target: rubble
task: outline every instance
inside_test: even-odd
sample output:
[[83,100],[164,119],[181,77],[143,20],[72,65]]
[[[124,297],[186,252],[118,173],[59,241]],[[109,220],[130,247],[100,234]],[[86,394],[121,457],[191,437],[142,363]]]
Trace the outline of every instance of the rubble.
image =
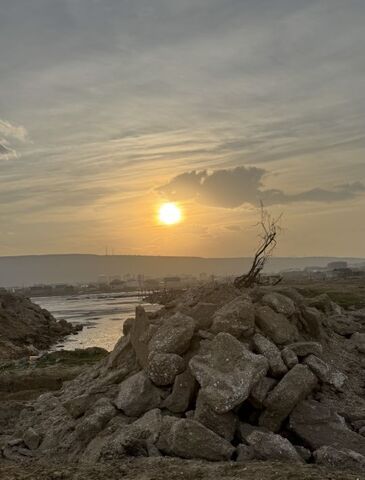
[[[314,460],[321,465],[336,465],[341,462],[354,468],[362,466],[362,457],[365,453],[365,438],[362,434],[365,424],[365,402],[357,374],[361,367],[357,357],[362,356],[363,334],[355,331],[351,337],[339,335],[327,320],[335,315],[347,315],[325,295],[309,301],[292,289],[257,288],[241,292],[227,284],[216,289],[206,287],[185,292],[167,307],[148,315],[141,306],[137,308],[135,320],[129,320],[124,334],[109,356],[72,381],[65,383],[60,392],[40,396],[29,409],[21,414],[14,436],[5,441],[2,451],[8,456],[24,456],[26,452],[39,458],[54,457],[89,462],[105,462],[131,456],[174,456],[189,459],[247,462],[252,459],[271,460],[301,464]],[[345,420],[342,414],[350,411],[352,415]]]

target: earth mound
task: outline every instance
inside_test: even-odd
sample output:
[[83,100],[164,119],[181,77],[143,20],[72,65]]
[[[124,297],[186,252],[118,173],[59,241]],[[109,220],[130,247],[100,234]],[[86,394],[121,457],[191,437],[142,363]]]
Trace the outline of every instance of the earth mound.
[[157,312],[149,313],[137,306],[135,319],[130,319],[124,323],[124,335],[105,359],[74,380],[65,383],[61,391],[42,395],[21,414],[14,435],[2,438],[3,456],[18,461],[31,457],[43,459],[55,458],[69,462],[90,463],[114,462],[133,456],[155,457],[164,456],[203,460],[248,462],[252,460],[278,461],[299,464],[309,463],[360,470],[365,466],[365,402],[364,398],[365,314],[349,315],[325,295],[308,300],[291,288],[264,287],[240,291],[229,285],[189,290]]
[[0,292],[0,359],[3,360],[20,358],[20,357],[38,354],[38,350],[45,350],[65,336],[79,331],[83,327],[73,325],[65,320],[58,321],[46,310],[33,303],[30,299],[19,295],[13,294],[4,290]]

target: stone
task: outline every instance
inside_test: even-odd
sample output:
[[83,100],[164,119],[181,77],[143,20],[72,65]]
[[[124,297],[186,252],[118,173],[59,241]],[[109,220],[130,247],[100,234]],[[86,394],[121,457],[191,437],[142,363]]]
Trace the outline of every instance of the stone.
[[107,398],[100,398],[95,404],[89,415],[85,416],[76,426],[74,432],[74,436],[77,442],[86,443],[90,442],[106,425],[117,413],[116,409]]
[[351,341],[355,346],[358,351],[363,354],[365,354],[365,333],[354,333],[351,337]]
[[37,449],[40,444],[41,440],[41,438],[39,434],[31,427],[26,430],[26,431],[23,437],[24,444],[25,444],[28,449],[33,450]]
[[137,373],[125,380],[121,383],[119,392],[115,402],[116,407],[124,412],[128,416],[137,417],[152,409],[159,407],[161,402],[162,394],[161,390],[153,384],[143,371]]
[[281,293],[274,292],[272,293],[268,293],[262,298],[261,303],[270,307],[278,313],[285,315],[286,317],[290,317],[295,313],[296,309],[294,301]]
[[313,338],[321,338],[322,334],[322,314],[317,308],[304,305],[300,305],[300,311],[301,317],[300,315],[301,322],[304,328],[305,332]]
[[269,377],[265,377],[255,384],[251,391],[249,399],[253,406],[260,409],[264,408],[264,403],[267,396],[270,391],[275,387],[278,382],[274,379]]
[[350,449],[365,456],[365,438],[348,428],[343,418],[330,408],[314,400],[306,400],[297,405],[290,416],[289,427],[301,440],[313,450],[316,450],[324,446],[330,446],[337,449]]
[[275,344],[280,345],[292,342],[298,338],[298,332],[296,326],[291,323],[284,315],[276,312],[270,306],[262,306],[256,309],[256,324],[265,336],[269,337]]
[[305,463],[294,447],[287,439],[279,435],[271,433],[268,433],[256,430],[247,437],[247,442],[252,448],[253,446],[255,458],[263,460],[268,460],[286,462],[300,464]]
[[258,381],[266,375],[268,368],[268,363],[265,357],[253,354],[243,344],[230,334],[226,333],[220,333],[211,341],[206,341],[200,352],[191,359],[189,363],[191,371],[201,386],[206,400],[216,413],[226,413],[242,403],[248,398],[253,387]]
[[195,411],[194,414],[194,420],[202,424],[214,432],[230,442],[233,440],[238,423],[238,419],[233,412],[228,412],[224,414],[217,414],[204,399],[204,394],[200,391],[197,398]]
[[217,333],[223,332],[228,333],[237,338],[250,336],[254,333],[255,319],[255,314],[254,307],[251,300],[248,296],[241,296],[226,304],[216,311],[213,317],[213,323],[211,328],[212,332]]
[[145,370],[148,377],[155,385],[160,386],[164,386],[173,384],[177,375],[181,373],[185,370],[185,363],[184,359],[180,356],[176,354],[156,353],[151,353],[148,359],[147,366]]
[[280,377],[284,375],[288,370],[282,359],[280,351],[275,344],[268,339],[262,335],[257,333],[253,338],[253,344],[257,352],[265,356],[269,363],[269,369],[271,374],[275,377]]
[[167,409],[174,413],[182,413],[187,411],[194,397],[198,385],[196,380],[191,373],[188,367],[184,372],[176,376],[172,390],[171,394],[162,402],[162,407]]
[[152,333],[150,327],[151,327],[150,320],[147,314],[142,306],[137,306],[135,313],[135,320],[132,325],[130,332],[130,340],[139,363],[142,367],[146,366],[149,353],[149,348],[148,344]]
[[253,432],[258,431],[266,433],[270,433],[268,430],[262,427],[252,425],[244,422],[240,422],[238,426],[237,433],[238,439],[242,442],[247,445],[248,443],[248,438]]
[[355,451],[348,449],[337,449],[330,446],[324,446],[314,452],[315,463],[319,465],[340,469],[345,469],[356,470],[360,472],[365,472],[365,456]]
[[329,295],[324,293],[306,300],[307,306],[316,308],[321,311],[327,315],[334,314],[341,314],[342,310],[340,306],[333,302],[329,296]]
[[191,310],[191,317],[195,320],[196,330],[209,330],[212,324],[213,320],[213,316],[215,312],[218,308],[218,304],[203,302],[198,302]]
[[128,317],[123,323],[123,335],[125,336],[129,334],[130,333],[133,326],[135,319],[132,317]]
[[259,419],[259,424],[272,431],[277,432],[280,428],[282,423],[289,415],[298,403],[305,399],[315,388],[318,383],[317,378],[306,365],[298,364],[289,371],[272,391],[268,395],[265,401],[266,410],[261,415]]
[[339,335],[343,336],[348,337],[360,331],[362,326],[351,317],[346,315],[340,315],[335,315],[327,318],[327,322],[330,328]]
[[298,357],[305,357],[309,355],[314,355],[318,357],[322,356],[323,349],[321,344],[317,342],[305,341],[301,342],[297,342],[288,345],[284,348],[292,350]]
[[157,448],[167,455],[190,459],[202,459],[212,461],[219,461],[230,460],[235,450],[235,448],[227,441],[215,433],[198,422],[187,419],[176,419],[170,423],[168,431],[161,431],[160,437],[165,437],[157,442]]
[[239,444],[236,449],[236,452],[237,456],[236,461],[240,463],[245,463],[255,458],[255,453],[253,447],[243,444]]
[[311,370],[317,377],[320,380],[324,383],[334,386],[337,390],[341,390],[346,380],[346,376],[340,372],[331,368],[331,367],[322,360],[314,355],[310,355],[304,359],[304,363],[309,366]]
[[294,445],[294,449],[295,448],[297,452],[305,462],[309,462],[311,460],[312,456],[312,454],[310,450],[302,446]]
[[284,362],[288,369],[292,369],[293,367],[299,363],[298,357],[294,352],[293,350],[286,348],[285,348],[281,351],[281,355]]
[[83,394],[69,399],[63,403],[63,405],[73,418],[76,419],[82,416],[86,411],[96,400],[94,395],[87,394]]
[[180,355],[185,353],[189,348],[193,335],[194,335],[195,325],[194,319],[181,313],[177,313],[170,317],[164,320],[163,324],[159,326],[149,343],[149,352],[166,353],[172,353]]

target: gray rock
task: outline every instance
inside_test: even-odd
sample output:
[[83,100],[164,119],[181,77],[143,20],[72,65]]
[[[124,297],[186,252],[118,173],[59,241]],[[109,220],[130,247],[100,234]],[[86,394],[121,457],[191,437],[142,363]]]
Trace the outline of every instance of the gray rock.
[[69,399],[64,402],[63,405],[73,418],[76,419],[82,416],[86,411],[96,400],[95,395],[91,395],[87,393],[88,394],[83,394]]
[[322,335],[322,314],[317,308],[304,305],[300,305],[300,312],[301,314],[300,319],[305,331],[308,334],[313,338],[320,338]]
[[161,402],[162,394],[161,390],[154,385],[144,372],[139,372],[121,383],[118,396],[115,401],[116,407],[124,412],[128,416],[137,417],[152,409],[159,407]]
[[184,372],[176,376],[172,390],[171,394],[163,401],[162,406],[164,408],[166,408],[172,412],[177,413],[182,413],[187,411],[191,403],[195,393],[197,389],[197,381],[192,375],[188,367]]
[[110,369],[118,368],[118,372],[125,377],[133,371],[139,368],[135,351],[133,346],[129,335],[120,338],[112,351],[107,358],[107,368]]
[[329,467],[341,469],[346,469],[355,470],[361,472],[365,472],[365,456],[359,453],[349,449],[336,449],[330,446],[324,446],[314,452],[314,457],[317,464]]
[[248,438],[253,432],[257,431],[265,433],[271,433],[266,429],[262,427],[252,425],[244,422],[240,422],[237,430],[237,434],[240,441],[247,445],[248,443]]
[[299,357],[305,357],[312,354],[318,357],[322,356],[323,349],[321,344],[317,342],[310,342],[302,341],[304,342],[299,342],[293,343],[284,348],[290,349]]
[[252,448],[253,446],[255,458],[263,460],[274,460],[299,464],[304,463],[303,460],[294,447],[287,439],[276,434],[263,432],[256,430],[247,437],[247,442]]
[[307,397],[314,389],[318,383],[317,378],[310,370],[307,366],[298,364],[288,372],[274,389],[270,392],[265,401],[266,410],[260,415],[259,424],[274,432],[278,431],[282,423],[285,419],[292,411],[296,405]]
[[24,443],[28,449],[33,450],[37,449],[41,441],[41,438],[39,434],[31,427],[26,430],[26,431],[23,438]]
[[149,349],[148,345],[152,335],[153,331],[149,318],[143,307],[137,305],[136,310],[136,315],[135,320],[132,325],[130,333],[130,340],[136,355],[139,363],[142,367],[146,366],[149,353]]
[[350,336],[360,331],[361,331],[361,325],[357,322],[351,317],[347,315],[335,315],[327,318],[327,322],[330,328],[338,334],[346,337]]
[[365,438],[349,429],[342,418],[331,409],[314,400],[308,400],[300,403],[294,410],[290,416],[289,427],[307,445],[314,451],[324,446],[330,446],[337,449],[351,449],[363,455],[365,454]]
[[264,403],[267,396],[270,391],[275,387],[278,382],[274,379],[267,377],[265,377],[255,384],[251,391],[249,399],[253,406],[260,409],[264,408]]
[[251,300],[248,296],[240,296],[225,305],[215,312],[213,319],[213,323],[211,328],[212,332],[217,333],[223,332],[228,333],[237,338],[250,336],[254,333],[255,317],[254,307]]
[[266,294],[262,299],[261,303],[270,307],[278,313],[285,315],[287,317],[293,315],[296,310],[295,304],[293,300],[280,293],[274,292]]
[[284,375],[288,370],[282,359],[280,351],[275,344],[261,334],[255,334],[253,338],[253,343],[257,352],[265,356],[269,363],[270,373],[276,377],[280,377]]
[[87,443],[98,434],[117,413],[117,411],[107,398],[100,398],[95,404],[90,414],[82,418],[82,420],[75,426],[74,436],[77,443]]
[[129,334],[133,326],[135,319],[132,317],[128,317],[123,323],[123,335],[125,336]]
[[237,456],[236,461],[240,463],[245,463],[255,458],[255,452],[253,448],[251,446],[243,444],[239,444],[236,449]]
[[294,449],[295,448],[297,452],[305,462],[309,462],[311,459],[312,458],[312,454],[310,450],[302,446],[294,445]]
[[355,346],[358,351],[363,354],[365,354],[365,333],[354,333],[351,337],[351,341]]
[[331,314],[339,314],[343,313],[341,307],[331,300],[331,298],[325,293],[309,299],[307,299],[307,305],[311,307],[314,307],[328,315]]
[[201,386],[206,400],[216,413],[226,413],[242,403],[248,398],[253,387],[258,381],[266,375],[268,368],[268,363],[265,357],[253,354],[244,345],[231,335],[226,333],[219,333],[211,342],[207,341],[199,354],[194,356],[189,363],[191,371]]
[[291,323],[284,315],[276,312],[270,306],[261,306],[256,311],[256,324],[261,330],[263,334],[271,339],[275,344],[280,345],[292,342],[298,338],[298,332],[296,326]]
[[196,326],[196,330],[207,330],[211,327],[213,320],[213,316],[215,312],[218,308],[218,304],[203,302],[198,302],[191,310],[191,315],[195,322]]
[[230,412],[223,414],[217,414],[204,399],[204,394],[200,391],[197,398],[196,407],[194,414],[194,420],[199,422],[217,434],[229,441],[232,441],[238,424],[238,419],[234,413]]
[[160,438],[156,446],[166,454],[171,456],[175,456],[188,459],[203,459],[211,461],[217,461],[230,460],[235,450],[231,444],[215,433],[198,422],[186,419],[176,419],[170,423],[168,431],[161,431],[160,437],[166,437],[162,439]]
[[285,348],[281,351],[281,355],[284,362],[288,369],[292,369],[293,367],[299,363],[298,357],[293,351],[293,350],[286,348]]
[[149,343],[149,352],[168,353],[174,353],[180,355],[184,353],[188,350],[191,341],[194,334],[195,324],[194,319],[181,313],[177,313],[170,317],[164,320],[163,324],[159,327]]
[[155,385],[160,386],[164,386],[173,384],[177,375],[181,373],[185,370],[185,363],[184,359],[180,356],[176,354],[156,353],[151,353],[148,358],[147,366],[145,370],[148,377]]
[[323,382],[334,386],[336,389],[341,390],[346,380],[346,376],[340,372],[331,368],[331,367],[322,360],[314,355],[310,355],[304,359],[304,363],[309,366],[312,372]]

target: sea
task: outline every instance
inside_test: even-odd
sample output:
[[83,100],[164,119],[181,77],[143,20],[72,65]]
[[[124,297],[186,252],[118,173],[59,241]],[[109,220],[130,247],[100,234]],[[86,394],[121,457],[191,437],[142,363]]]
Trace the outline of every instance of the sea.
[[51,350],[74,350],[79,348],[98,347],[111,351],[122,334],[123,323],[129,317],[133,317],[136,305],[143,305],[146,311],[156,311],[161,306],[144,302],[137,292],[123,293],[109,293],[87,294],[67,296],[36,297],[31,299],[33,302],[48,310],[57,320],[64,319],[74,324],[83,324],[83,330],[76,334],[65,337],[61,342],[53,346]]

